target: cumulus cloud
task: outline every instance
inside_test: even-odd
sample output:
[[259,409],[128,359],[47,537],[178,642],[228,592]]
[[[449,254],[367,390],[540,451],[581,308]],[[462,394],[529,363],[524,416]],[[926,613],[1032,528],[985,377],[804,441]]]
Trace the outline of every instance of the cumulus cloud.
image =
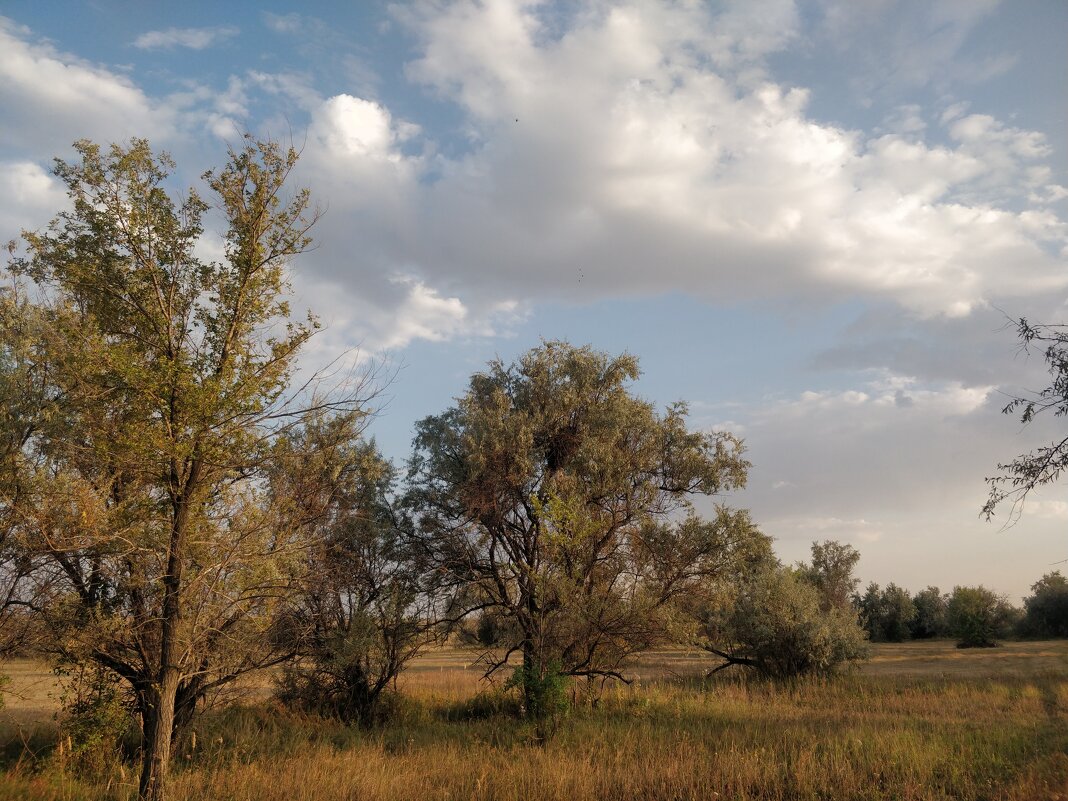
[[179,47],[195,50],[202,50],[237,36],[240,32],[238,28],[231,26],[221,26],[219,27],[191,28],[177,28],[173,27],[162,30],[149,31],[138,36],[133,43],[134,47],[144,50],[164,49],[169,50]]
[[0,162],[0,196],[4,201],[0,206],[0,237],[4,242],[18,234],[20,230],[39,226],[68,205],[64,189],[56,179],[37,163],[25,161]]
[[924,141],[924,119],[918,107],[907,107],[891,132],[870,135],[815,121],[808,113],[809,93],[769,79],[760,59],[792,36],[792,5],[780,3],[765,29],[753,18],[736,27],[698,3],[684,7],[654,3],[600,8],[578,15],[565,32],[552,36],[539,4],[458,3],[401,15],[423,40],[422,56],[409,64],[409,75],[466,111],[471,152],[436,164],[438,180],[419,194],[418,233],[401,257],[457,284],[460,289],[568,299],[679,290],[716,300],[788,294],[820,301],[858,295],[888,298],[924,316],[964,316],[996,299],[1056,290],[1068,285],[1060,252],[1068,243],[1068,230],[1056,213],[1013,208],[1022,192],[1057,194],[1034,168],[1050,153],[1042,135],[1008,126],[988,115],[955,113],[933,123],[948,145]]
[[127,77],[59,50],[47,42],[33,41],[30,31],[0,16],[0,101],[5,111],[0,117],[0,137],[9,145],[53,154],[67,147],[74,138],[86,137],[104,141],[119,141],[135,136],[159,138],[173,129],[175,114],[167,105],[153,100]]
[[[302,109],[308,117],[303,174],[329,212],[320,230],[324,248],[315,261],[318,276],[363,291],[371,283],[373,301],[391,296],[384,275],[409,274],[476,309],[522,299],[590,301],[605,297],[679,291],[715,301],[775,297],[818,304],[854,297],[884,298],[923,318],[966,317],[985,307],[1068,287],[1063,265],[1068,229],[1052,205],[1064,194],[1045,166],[1050,147],[1041,135],[960,105],[927,115],[917,104],[899,106],[878,132],[866,133],[816,121],[809,112],[810,92],[775,79],[766,58],[795,41],[801,24],[793,3],[776,1],[717,12],[702,4],[582,5],[561,24],[544,5],[501,2],[418,4],[395,12],[420,43],[406,74],[461,110],[467,148],[445,154],[417,124],[396,117],[383,101],[349,92],[322,98],[302,74],[250,71],[219,92],[188,93],[187,105],[155,102],[126,79],[4,29],[14,55],[3,60],[24,116],[37,105],[42,120],[19,124],[20,136],[42,124],[45,114],[79,114],[101,130],[118,131],[125,112],[135,133],[151,135],[176,114],[229,140],[250,122],[250,91]],[[267,15],[264,23],[281,33],[304,33],[317,22],[299,15]],[[949,7],[937,13],[964,30],[982,16]],[[47,96],[71,80],[41,80],[50,71],[86,85],[70,97]]]

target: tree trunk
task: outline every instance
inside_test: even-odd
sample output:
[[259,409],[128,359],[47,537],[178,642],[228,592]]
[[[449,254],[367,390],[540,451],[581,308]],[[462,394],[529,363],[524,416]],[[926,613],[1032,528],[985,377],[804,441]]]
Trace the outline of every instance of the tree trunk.
[[166,797],[166,783],[169,766],[175,708],[175,698],[179,682],[179,674],[176,669],[164,667],[158,691],[142,711],[144,740],[142,751],[142,768],[139,786],[139,799],[146,801],[163,801]]
[[176,693],[172,731],[172,744],[180,742],[193,719],[198,703],[202,700],[201,687],[203,682],[193,679],[180,684]]
[[533,644],[529,638],[523,643],[522,653],[523,657],[522,672],[523,679],[522,684],[524,703],[524,712],[527,717],[537,717],[541,711],[540,683],[541,669]]

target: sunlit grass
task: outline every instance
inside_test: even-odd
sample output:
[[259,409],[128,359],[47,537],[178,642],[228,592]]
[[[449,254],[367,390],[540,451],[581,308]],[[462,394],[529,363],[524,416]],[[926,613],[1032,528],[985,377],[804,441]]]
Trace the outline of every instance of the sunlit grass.
[[[510,714],[505,700],[486,695],[470,653],[443,650],[426,656],[399,683],[403,698],[390,725],[371,733],[285,712],[268,702],[211,713],[197,724],[198,746],[178,754],[173,786],[175,799],[347,799],[515,799],[519,801],[634,799],[1068,799],[1068,643],[1016,643],[994,651],[960,652],[949,643],[878,646],[870,666],[832,681],[807,680],[781,685],[732,678],[704,681],[707,659],[681,648],[645,658],[635,671],[643,678],[631,685],[606,688],[596,701],[579,704],[548,742],[540,743],[532,728]],[[65,777],[47,757],[13,767],[0,787],[0,799],[130,797],[131,769],[89,787]]]

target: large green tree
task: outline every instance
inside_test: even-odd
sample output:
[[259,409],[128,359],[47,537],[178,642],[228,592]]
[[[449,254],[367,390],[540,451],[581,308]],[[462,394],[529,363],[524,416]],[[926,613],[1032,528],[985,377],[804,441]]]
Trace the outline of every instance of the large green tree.
[[614,357],[561,342],[545,342],[509,366],[497,360],[472,377],[468,391],[447,411],[419,422],[410,469],[408,503],[418,519],[414,537],[433,566],[438,583],[454,591],[446,617],[457,618],[479,609],[500,620],[501,648],[486,653],[490,671],[504,665],[513,653],[521,653],[524,699],[529,715],[546,708],[538,693],[558,676],[617,676],[626,657],[676,634],[682,621],[672,601],[733,566],[761,537],[744,513],[719,506],[709,520],[693,515],[692,496],[719,494],[745,485],[747,467],[739,441],[730,435],[693,432],[686,427],[686,406],[677,403],[661,414],[629,389],[639,373],[637,360],[629,355]]
[[972,587],[966,586],[955,586],[947,605],[947,623],[949,631],[958,641],[958,647],[995,647],[1000,639],[1010,636],[1020,613],[1010,605],[1005,597],[981,585]]
[[[5,515],[16,521],[26,556],[44,562],[56,582],[51,602],[40,609],[52,632],[52,648],[66,659],[91,660],[125,679],[135,698],[144,737],[140,795],[155,799],[164,797],[173,731],[205,695],[250,670],[286,658],[270,634],[277,608],[300,582],[310,521],[319,513],[312,498],[279,498],[267,492],[274,441],[310,414],[359,415],[357,391],[313,398],[289,387],[296,357],[316,328],[314,320],[293,320],[286,302],[288,261],[309,246],[308,232],[316,217],[305,191],[284,194],[297,154],[272,143],[246,140],[221,170],[204,175],[224,239],[220,261],[205,261],[199,254],[209,204],[194,189],[177,196],[169,190],[170,158],[154,154],[145,140],[105,148],[83,141],[76,144],[77,162],[56,161],[56,174],[67,188],[71,206],[41,232],[24,234],[28,255],[12,266],[32,300],[20,308],[17,337],[5,343],[40,384],[35,408],[23,410],[5,437],[22,437],[2,497]],[[294,490],[320,491],[296,480]],[[289,465],[299,473],[303,459]]]
[[865,594],[859,597],[858,606],[861,620],[872,641],[887,642],[901,642],[909,638],[912,630],[911,626],[917,615],[916,607],[908,591],[892,583],[881,589],[877,583],[873,582],[868,585]]

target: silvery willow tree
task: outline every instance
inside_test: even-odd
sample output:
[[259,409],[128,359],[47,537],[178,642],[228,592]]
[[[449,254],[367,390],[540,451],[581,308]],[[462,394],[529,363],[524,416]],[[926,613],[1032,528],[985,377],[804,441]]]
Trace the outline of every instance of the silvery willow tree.
[[696,517],[691,498],[721,493],[744,486],[748,466],[739,441],[729,434],[707,434],[687,429],[685,405],[673,404],[662,414],[632,393],[628,384],[639,376],[637,359],[628,355],[614,357],[554,340],[532,350],[510,366],[496,360],[471,378],[469,389],[451,409],[418,423],[406,502],[416,521],[413,539],[426,558],[439,589],[451,590],[451,603],[440,612],[447,620],[482,611],[498,620],[502,641],[485,655],[489,673],[504,666],[513,654],[521,654],[522,665],[517,674],[527,714],[538,716],[548,711],[547,690],[562,677],[619,677],[623,660],[637,652],[676,637],[687,621],[674,602],[734,565],[761,537],[744,513],[719,505],[710,519]]
[[801,571],[778,564],[768,559],[759,569],[744,573],[732,585],[697,609],[699,632],[696,644],[723,660],[711,673],[734,666],[752,669],[770,678],[783,679],[806,675],[829,675],[868,657],[867,640],[854,611],[847,606],[826,605],[822,591]]
[[[198,250],[210,204],[193,190],[178,198],[167,190],[171,161],[140,140],[104,148],[84,140],[75,144],[78,162],[56,161],[55,173],[67,188],[70,204],[44,231],[24,234],[28,256],[14,261],[11,268],[29,301],[5,305],[6,333],[4,371],[21,370],[35,380],[34,404],[6,417],[4,437],[20,441],[9,457],[1,502],[5,523],[15,529],[25,556],[52,580],[50,601],[39,610],[51,634],[51,648],[65,659],[88,660],[123,678],[133,694],[144,730],[140,797],[163,799],[174,730],[205,694],[256,668],[277,663],[290,655],[271,634],[277,611],[303,580],[311,521],[320,513],[316,482],[290,482],[304,499],[270,492],[269,468],[278,469],[274,443],[311,414],[360,417],[360,391],[344,388],[324,398],[291,386],[296,358],[317,327],[313,319],[294,320],[286,302],[286,263],[309,246],[309,230],[316,218],[306,191],[283,194],[298,155],[293,150],[247,138],[221,170],[204,175],[224,236],[222,260],[205,261]],[[307,461],[292,458],[287,468],[299,473]]]

